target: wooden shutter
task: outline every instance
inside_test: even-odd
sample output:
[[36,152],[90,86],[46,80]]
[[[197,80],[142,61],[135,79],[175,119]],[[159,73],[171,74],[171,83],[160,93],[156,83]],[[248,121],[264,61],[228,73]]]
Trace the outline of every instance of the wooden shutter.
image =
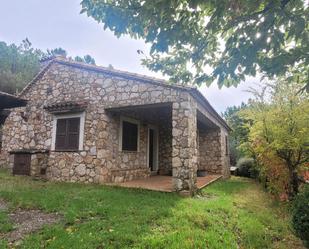
[[75,118],[57,119],[56,140],[55,150],[65,150],[70,151],[79,149],[79,138],[80,122],[80,118],[79,117]]
[[56,137],[56,144],[55,146],[56,150],[62,150],[66,148],[66,119],[59,119],[57,120]]
[[80,118],[71,118],[67,120],[67,148],[70,149],[77,149],[78,151],[79,145],[79,136],[80,122]]

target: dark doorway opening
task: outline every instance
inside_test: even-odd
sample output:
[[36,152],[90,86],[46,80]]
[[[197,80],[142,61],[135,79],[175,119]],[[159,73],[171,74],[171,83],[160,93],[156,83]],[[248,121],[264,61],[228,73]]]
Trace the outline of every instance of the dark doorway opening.
[[154,131],[153,129],[149,129],[149,169],[150,167],[151,171],[152,171],[156,170],[154,168]]
[[14,155],[14,159],[13,174],[16,175],[30,175],[31,158],[31,154],[16,154]]

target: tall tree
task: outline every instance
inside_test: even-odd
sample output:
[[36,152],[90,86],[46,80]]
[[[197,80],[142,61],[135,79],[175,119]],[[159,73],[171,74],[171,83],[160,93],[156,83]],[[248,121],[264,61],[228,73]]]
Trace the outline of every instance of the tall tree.
[[58,48],[52,49],[48,49],[47,52],[47,56],[60,56],[67,57],[67,51],[64,49],[60,47]]
[[286,182],[287,192],[291,198],[298,192],[299,182],[299,173],[309,162],[309,101],[308,94],[304,92],[298,93],[299,86],[299,82],[290,82],[286,80],[282,80],[269,84],[260,91],[254,91],[256,99],[250,103],[250,107],[242,111],[242,117],[253,121],[248,127],[249,131],[249,145],[254,152],[261,168],[260,172],[266,175],[271,184],[276,185],[286,176]]
[[[61,47],[54,49],[47,50],[46,52],[42,51],[43,50],[33,48],[31,42],[27,38],[19,45],[11,44],[9,45],[4,42],[0,42],[0,91],[2,91],[14,94],[22,90],[25,85],[32,80],[35,75],[39,72],[40,64],[39,60],[51,56],[59,56],[67,57],[67,51]],[[74,60],[86,63],[95,65],[95,59],[89,55],[85,55],[84,57],[76,56]],[[69,56],[68,59],[73,59]]]
[[92,65],[96,65],[95,60],[94,58],[89,55],[86,55],[83,57],[78,56],[74,57],[74,60],[78,62],[81,62]]
[[246,153],[241,150],[241,148],[243,144],[248,142],[249,136],[249,131],[248,124],[252,122],[246,118],[243,118],[240,114],[241,111],[246,109],[248,106],[244,103],[243,102],[240,106],[236,106],[228,107],[222,115],[232,130],[230,133],[229,137],[230,155],[230,160],[232,165],[236,165],[237,160],[241,158],[241,157],[248,156]]
[[151,44],[150,56],[142,61],[153,71],[160,71],[169,76],[172,81],[185,84],[193,83],[199,85],[205,81],[208,85],[217,80],[218,87],[236,85],[248,75],[254,76],[259,72],[271,77],[279,75],[284,75],[288,68],[293,67],[299,71],[303,72],[302,78],[308,85],[309,71],[308,65],[309,59],[309,13],[308,2],[301,0],[215,0],[211,1],[199,0],[171,0],[167,1],[139,0],[122,1],[118,0],[81,0],[82,9],[80,13],[85,13],[104,25],[104,29],[110,29],[118,37],[122,35],[129,35],[135,38],[140,38]]
[[14,44],[9,45],[4,42],[0,42],[0,91],[4,91],[9,93],[13,93],[20,91],[34,76],[38,72],[39,68],[39,59],[43,56],[43,52],[37,49],[32,48],[30,41],[26,39],[18,46]]

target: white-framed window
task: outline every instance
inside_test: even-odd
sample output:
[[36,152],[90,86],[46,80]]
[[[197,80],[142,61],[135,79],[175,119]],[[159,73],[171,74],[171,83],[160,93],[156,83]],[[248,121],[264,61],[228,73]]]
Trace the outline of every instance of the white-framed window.
[[119,143],[119,151],[137,152],[139,151],[140,131],[140,122],[137,120],[131,118],[125,117],[120,117],[120,122]]
[[81,113],[59,114],[54,115],[53,120],[52,139],[51,150],[56,151],[78,151],[83,150],[84,132],[85,116],[85,112],[81,112]]

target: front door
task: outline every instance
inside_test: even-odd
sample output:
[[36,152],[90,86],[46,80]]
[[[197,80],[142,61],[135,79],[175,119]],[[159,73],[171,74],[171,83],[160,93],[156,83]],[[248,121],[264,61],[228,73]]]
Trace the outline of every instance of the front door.
[[157,172],[158,170],[158,132],[156,128],[151,126],[151,127],[148,128],[148,165],[152,173],[153,172]]

